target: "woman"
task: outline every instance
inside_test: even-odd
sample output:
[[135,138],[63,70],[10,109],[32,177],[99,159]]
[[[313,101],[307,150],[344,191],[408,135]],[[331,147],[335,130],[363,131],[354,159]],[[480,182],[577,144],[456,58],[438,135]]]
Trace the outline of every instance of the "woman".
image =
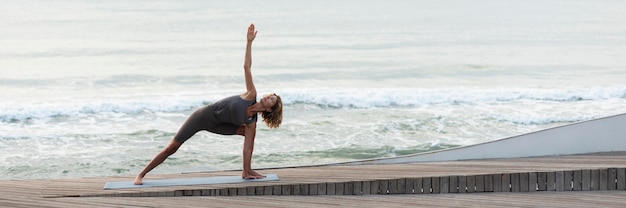
[[159,153],[147,165],[135,178],[134,184],[141,185],[143,177],[150,171],[160,164],[171,155],[174,154],[183,143],[199,131],[204,130],[223,135],[239,135],[244,136],[242,178],[247,179],[258,179],[266,177],[251,169],[251,159],[255,141],[257,114],[260,113],[268,127],[273,128],[278,128],[282,121],[282,105],[281,98],[275,94],[264,95],[257,103],[256,100],[257,94],[256,89],[252,80],[251,67],[251,47],[258,31],[256,31],[252,23],[247,30],[247,41],[244,65],[244,75],[246,86],[246,93],[225,98],[213,104],[199,108],[191,114],[168,145]]

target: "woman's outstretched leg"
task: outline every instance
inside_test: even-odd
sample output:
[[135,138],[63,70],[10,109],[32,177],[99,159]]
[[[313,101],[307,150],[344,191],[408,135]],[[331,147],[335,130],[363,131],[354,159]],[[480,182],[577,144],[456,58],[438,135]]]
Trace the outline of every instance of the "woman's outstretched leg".
[[142,180],[145,175],[164,161],[171,155],[175,153],[179,148],[182,144],[182,143],[177,141],[173,138],[167,147],[166,147],[152,159],[150,163],[148,163],[144,169],[137,175],[134,181],[135,186],[136,185],[141,185],[143,184]]
[[200,108],[190,115],[174,137],[166,147],[152,159],[152,161],[146,165],[146,166],[136,177],[134,183],[135,185],[139,185],[143,184],[142,180],[145,175],[153,169],[159,165],[171,155],[175,153],[184,142],[190,138],[196,133],[202,129],[203,120],[203,110],[204,108]]

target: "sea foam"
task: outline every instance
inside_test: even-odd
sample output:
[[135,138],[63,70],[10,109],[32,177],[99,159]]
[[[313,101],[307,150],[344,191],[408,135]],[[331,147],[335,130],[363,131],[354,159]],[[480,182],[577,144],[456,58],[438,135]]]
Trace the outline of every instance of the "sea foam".
[[[284,89],[279,92],[286,106],[301,105],[312,105],[321,108],[375,108],[398,107],[421,107],[435,105],[473,105],[477,104],[496,105],[528,101],[537,102],[548,102],[567,103],[587,101],[618,100],[626,100],[626,87],[606,87],[563,89],[545,89],[525,88],[503,89],[467,88],[457,88],[435,89],[407,88],[355,89]],[[166,95],[162,94],[142,97],[124,96],[104,99],[96,97],[72,101],[62,100],[31,104],[23,103],[1,103],[0,122],[19,122],[28,120],[81,115],[89,115],[107,113],[117,113],[129,115],[148,112],[158,113],[181,112],[190,110],[217,101],[218,97],[204,97],[197,95]]]

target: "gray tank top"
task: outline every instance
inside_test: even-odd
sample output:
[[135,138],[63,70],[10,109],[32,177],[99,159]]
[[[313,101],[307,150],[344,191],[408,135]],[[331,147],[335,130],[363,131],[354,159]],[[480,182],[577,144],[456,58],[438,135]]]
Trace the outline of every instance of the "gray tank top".
[[220,123],[228,123],[240,126],[245,123],[248,124],[253,123],[257,121],[257,113],[250,117],[247,117],[246,112],[247,112],[247,108],[256,102],[256,100],[249,101],[242,99],[240,95],[234,95],[236,96],[231,96],[218,101],[211,105],[216,119]]

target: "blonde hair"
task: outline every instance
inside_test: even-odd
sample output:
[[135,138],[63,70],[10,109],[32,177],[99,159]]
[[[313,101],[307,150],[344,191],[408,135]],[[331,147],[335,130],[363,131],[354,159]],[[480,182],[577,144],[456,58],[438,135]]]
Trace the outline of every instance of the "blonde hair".
[[283,113],[282,109],[283,105],[282,102],[281,97],[275,94],[274,94],[277,98],[275,105],[271,107],[271,112],[269,111],[262,112],[261,116],[262,116],[263,120],[269,128],[278,128],[282,122],[282,113]]

